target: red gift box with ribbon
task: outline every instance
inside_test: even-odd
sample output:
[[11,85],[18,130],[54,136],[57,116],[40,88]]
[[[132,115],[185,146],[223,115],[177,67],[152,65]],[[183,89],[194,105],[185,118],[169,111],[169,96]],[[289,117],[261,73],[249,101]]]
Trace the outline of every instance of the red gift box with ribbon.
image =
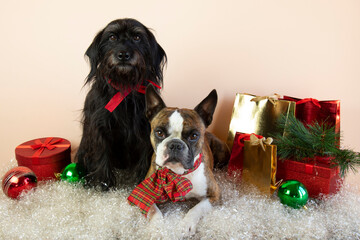
[[339,175],[339,167],[332,167],[328,158],[315,157],[312,161],[311,159],[306,162],[300,162],[286,159],[284,160],[278,160],[277,165],[277,171],[276,175],[277,181],[282,180],[284,181],[289,180],[295,180],[299,181],[304,184],[308,191],[310,197],[317,198],[323,195],[335,194],[341,187],[342,183],[342,179]]
[[316,99],[310,98],[301,99],[287,96],[284,96],[282,99],[296,102],[296,107],[295,112],[296,118],[303,122],[306,125],[311,124],[315,121],[320,123],[325,122],[331,126],[335,126],[335,132],[340,134],[340,101],[338,100],[320,101]]
[[56,137],[50,137],[44,138],[36,139],[22,143],[22,144],[16,147],[15,152],[16,158],[19,166],[25,166],[31,169],[36,175],[39,181],[45,180],[56,179],[55,173],[60,173],[67,165],[71,163],[71,145],[69,141],[65,139]]

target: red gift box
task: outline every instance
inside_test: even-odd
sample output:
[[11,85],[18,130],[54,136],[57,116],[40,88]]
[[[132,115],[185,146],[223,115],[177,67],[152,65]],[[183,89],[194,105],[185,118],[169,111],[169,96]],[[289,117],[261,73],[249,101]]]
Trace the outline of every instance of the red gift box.
[[282,179],[283,181],[290,180],[296,180],[304,184],[308,191],[309,197],[316,198],[321,194],[327,195],[331,194],[335,194],[341,188],[342,180],[339,175],[339,167],[331,167],[329,163],[324,163],[327,161],[321,161],[321,159],[317,159],[316,161],[311,161],[306,163],[289,160],[278,160],[277,165],[277,171],[276,175],[277,181]]
[[22,144],[16,147],[15,152],[16,158],[19,166],[25,166],[31,169],[36,175],[39,181],[43,180],[56,179],[55,174],[60,173],[67,165],[71,163],[71,145],[69,141],[65,139],[61,138],[53,137],[44,138],[36,139],[22,143]]
[[331,126],[335,126],[335,133],[340,133],[340,100],[320,101],[316,99],[310,98],[301,99],[285,96],[282,99],[296,102],[296,107],[295,112],[296,118],[302,121],[306,125],[311,124],[315,121],[320,123],[325,122]]

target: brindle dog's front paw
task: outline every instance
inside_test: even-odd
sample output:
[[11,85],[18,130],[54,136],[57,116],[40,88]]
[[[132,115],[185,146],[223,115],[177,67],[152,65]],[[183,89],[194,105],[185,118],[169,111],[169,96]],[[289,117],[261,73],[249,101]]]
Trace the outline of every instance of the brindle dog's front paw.
[[199,217],[197,216],[193,216],[195,215],[190,212],[184,217],[183,221],[182,219],[182,224],[181,224],[184,236],[184,237],[188,237],[192,236],[196,233],[197,225],[199,221]]
[[212,208],[212,204],[208,201],[210,200],[206,198],[202,200],[196,205],[191,209],[189,211],[184,217],[182,226],[183,226],[184,235],[187,237],[194,235],[196,232],[197,225],[200,220],[204,215],[204,214],[209,212]]
[[184,235],[184,237],[190,237],[194,235],[195,235],[196,231],[196,224],[192,224],[194,223],[186,225],[183,229]]

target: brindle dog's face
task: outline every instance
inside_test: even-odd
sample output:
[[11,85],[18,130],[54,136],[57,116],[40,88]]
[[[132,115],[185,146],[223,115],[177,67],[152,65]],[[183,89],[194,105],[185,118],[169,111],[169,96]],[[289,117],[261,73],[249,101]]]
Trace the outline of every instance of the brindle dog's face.
[[196,157],[202,152],[205,137],[206,127],[211,123],[213,114],[217,101],[217,95],[215,90],[210,93],[200,104],[196,106],[194,110],[186,109],[170,108],[166,107],[160,96],[156,92],[150,84],[146,91],[146,114],[151,123],[151,142],[156,155],[155,163],[159,166],[165,166],[177,173],[180,174],[193,167]]
[[88,49],[86,53],[90,60],[91,66],[91,70],[88,79],[94,76],[102,78],[106,81],[111,80],[112,84],[119,88],[124,87],[135,87],[147,79],[161,78],[161,70],[166,57],[165,52],[156,41],[154,35],[141,23],[133,19],[119,19],[108,24],[103,30],[98,33],[93,42]]
[[194,159],[201,152],[204,141],[206,127],[201,118],[195,110],[171,108],[163,108],[154,118],[151,122],[151,140],[156,156],[156,164],[159,166],[166,166],[171,169],[177,169],[178,173],[182,173],[187,169],[194,167]]

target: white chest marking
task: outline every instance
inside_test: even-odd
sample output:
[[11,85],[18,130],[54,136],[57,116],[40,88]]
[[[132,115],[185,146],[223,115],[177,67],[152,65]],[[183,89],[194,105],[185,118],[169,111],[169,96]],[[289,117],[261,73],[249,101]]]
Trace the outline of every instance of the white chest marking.
[[208,188],[207,184],[207,180],[205,174],[204,163],[201,163],[199,167],[193,172],[183,176],[184,177],[190,180],[193,186],[193,188],[186,196],[185,195],[186,199],[193,198],[201,198],[206,196],[207,194],[207,188]]

